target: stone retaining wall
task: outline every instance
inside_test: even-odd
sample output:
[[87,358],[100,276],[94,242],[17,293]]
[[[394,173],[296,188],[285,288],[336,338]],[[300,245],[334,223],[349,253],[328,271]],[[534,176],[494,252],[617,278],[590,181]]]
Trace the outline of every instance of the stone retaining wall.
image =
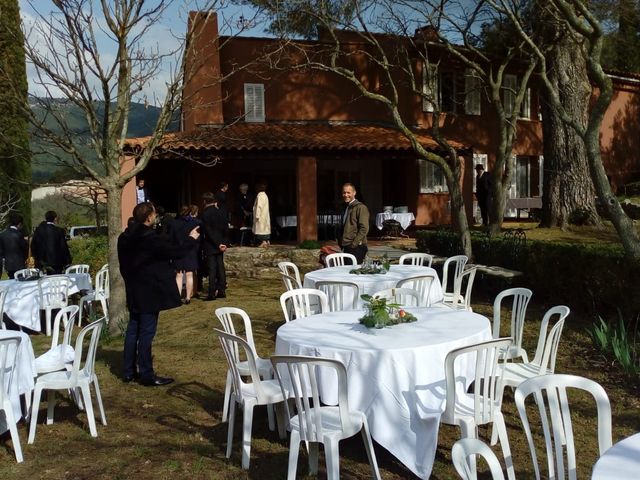
[[244,247],[235,247],[228,250],[225,254],[225,264],[227,276],[234,278],[279,278],[278,262],[290,261],[296,264],[302,273],[319,268],[318,260],[320,251],[316,249],[311,250],[301,249],[290,246],[275,245],[268,248]]

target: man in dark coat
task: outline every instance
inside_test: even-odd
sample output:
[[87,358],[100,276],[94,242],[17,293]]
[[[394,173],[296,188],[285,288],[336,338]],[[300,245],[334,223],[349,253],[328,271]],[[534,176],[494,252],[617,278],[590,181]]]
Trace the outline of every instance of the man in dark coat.
[[[9,217],[10,226],[0,234],[0,261],[4,260],[4,267],[7,272],[10,279],[13,279],[16,271],[25,268],[25,263],[28,252],[28,243],[22,231],[23,221],[23,216],[17,213],[12,213]],[[2,271],[0,268],[0,276]]]
[[353,254],[356,258],[358,265],[362,263],[368,251],[367,242],[367,236],[369,229],[369,212],[367,207],[361,202],[356,199],[356,190],[354,185],[350,183],[344,183],[342,190],[342,196],[345,203],[345,208],[343,212],[343,219],[341,229],[338,236],[338,242],[343,252]]
[[157,376],[154,371],[152,361],[152,342],[156,332],[159,312],[180,306],[181,301],[175,280],[175,272],[169,260],[182,257],[190,249],[194,247],[199,236],[198,226],[189,233],[189,239],[181,245],[172,244],[169,236],[156,234],[152,227],[155,223],[156,213],[152,203],[137,204],[133,211],[133,222],[118,239],[118,253],[121,273],[125,282],[127,304],[130,314],[124,345],[123,381],[129,382],[138,376],[140,384],[147,386],[165,385],[174,381],[170,378]]
[[58,217],[55,211],[47,211],[45,215],[45,220],[35,230],[32,240],[32,253],[35,259],[36,267],[51,274],[58,274],[63,273],[64,268],[72,263],[71,255],[67,243],[65,231],[61,228],[57,226]]
[[488,214],[488,210],[491,194],[491,176],[489,172],[484,170],[484,166],[481,164],[476,164],[475,169],[477,174],[476,179],[476,198],[481,211],[482,223],[485,226],[489,224]]
[[201,218],[204,237],[202,245],[205,256],[206,255],[209,274],[209,284],[208,295],[204,301],[211,301],[217,298],[226,298],[226,273],[224,263],[224,252],[226,251],[228,242],[228,220],[226,210],[217,207],[216,198],[213,193],[207,192],[203,196],[204,209]]

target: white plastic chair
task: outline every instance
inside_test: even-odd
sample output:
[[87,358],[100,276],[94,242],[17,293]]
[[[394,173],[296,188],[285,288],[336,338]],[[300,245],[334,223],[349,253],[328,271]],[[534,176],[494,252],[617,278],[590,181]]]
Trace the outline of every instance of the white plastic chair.
[[573,431],[567,393],[567,388],[575,388],[589,393],[595,400],[597,406],[599,455],[601,455],[612,446],[612,430],[611,409],[608,397],[602,386],[592,380],[578,376],[553,374],[535,377],[525,381],[515,391],[515,401],[527,439],[537,480],[541,478],[540,471],[525,404],[526,398],[530,395],[534,395],[542,425],[545,441],[548,474],[545,478],[554,479],[564,479],[567,475],[570,480],[576,480],[576,456]]
[[79,305],[80,311],[78,317],[78,326],[81,326],[83,314],[85,309],[85,304],[89,301],[89,309],[92,313],[94,302],[100,302],[103,316],[106,316],[108,324],[108,304],[110,296],[109,274],[108,265],[104,265],[96,274],[95,283],[95,288],[80,298]]
[[[500,441],[507,469],[508,479],[513,480],[515,476],[504,418],[501,412],[502,374],[502,364],[498,361],[503,359],[504,351],[511,342],[511,338],[505,338],[484,342],[454,350],[447,354],[445,361],[446,400],[445,409],[441,419],[442,423],[460,426],[462,438],[477,438],[477,426],[487,424],[493,424]],[[470,361],[471,355],[475,356],[474,376],[469,382],[474,384],[473,393],[466,393],[467,385],[463,384],[456,389],[456,384],[462,380],[456,376],[455,365],[457,359],[464,355],[468,355],[463,361]],[[473,459],[470,463],[470,470],[475,472],[475,462]]]
[[[107,424],[100,391],[98,379],[94,369],[96,352],[102,329],[107,322],[104,317],[84,327],[79,333],[76,339],[74,351],[75,352],[73,364],[71,370],[53,372],[37,377],[35,386],[28,441],[29,445],[34,442],[40,399],[43,390],[48,390],[47,424],[52,424],[55,404],[55,390],[70,390],[74,391],[79,388],[82,394],[82,402],[87,415],[90,432],[93,437],[97,437],[97,433],[90,388],[93,383],[103,426]],[[89,336],[86,352],[83,359],[85,337]]]
[[13,389],[14,374],[16,369],[16,364],[17,352],[21,342],[21,338],[17,336],[13,337],[7,337],[0,339],[0,410],[4,411],[5,420],[9,429],[11,438],[13,445],[16,459],[18,463],[23,462],[23,458],[19,435],[17,428],[17,420],[14,415],[11,400],[11,393]]
[[522,348],[522,341],[527,307],[533,293],[530,289],[524,288],[512,288],[500,292],[495,298],[493,306],[493,338],[500,338],[501,314],[502,303],[505,299],[512,298],[511,311],[511,324],[510,335],[513,340],[512,345],[509,347],[506,358],[510,359],[522,357],[525,362],[528,362],[527,352]]
[[399,265],[407,265],[422,266],[431,267],[433,260],[433,256],[429,254],[423,253],[411,253],[407,254],[403,254],[399,259]]
[[[463,272],[468,261],[468,257],[464,255],[458,255],[447,258],[443,266],[442,288],[445,303],[446,302],[452,303],[455,290],[456,282]],[[449,285],[450,283],[453,289],[449,290]]]
[[[70,368],[72,366],[75,356],[75,351],[71,344],[71,340],[75,318],[79,312],[79,307],[75,305],[70,305],[59,310],[55,316],[52,334],[51,348],[46,352],[36,358],[35,362],[37,374],[42,374]],[[59,341],[59,335],[61,325],[64,329],[61,343]]]
[[7,291],[5,290],[0,290],[0,329],[5,330],[6,326],[4,322],[4,306],[6,298]]
[[38,279],[39,303],[39,309],[45,311],[45,317],[46,333],[49,337],[51,335],[52,321],[52,310],[66,307],[68,304],[68,293],[71,281],[67,275],[49,275]]
[[457,472],[463,480],[477,480],[477,471],[471,471],[469,460],[471,456],[479,455],[484,458],[488,465],[493,480],[504,480],[504,476],[501,465],[493,450],[483,442],[476,438],[464,438],[459,440],[453,445],[452,452],[452,461]]
[[[271,359],[276,376],[280,384],[283,397],[289,389],[295,403],[295,411],[291,413],[288,403],[284,404],[291,434],[287,480],[295,480],[300,442],[309,442],[309,469],[311,475],[316,475],[318,468],[318,444],[323,443],[327,467],[327,479],[332,480],[340,479],[339,462],[339,441],[361,431],[372,472],[372,478],[381,479],[366,417],[363,412],[349,409],[347,391],[347,374],[345,366],[338,360],[301,356],[289,356],[273,355]],[[318,376],[327,374],[329,369],[337,375],[338,395],[338,406],[326,406],[321,404],[318,383]],[[286,370],[288,375],[283,379],[283,374]]]
[[[257,353],[253,337],[251,319],[245,311],[239,308],[231,307],[223,307],[215,310],[215,314],[222,325],[225,332],[234,335],[239,336],[236,330],[234,318],[241,318],[245,334],[244,339],[247,343],[252,348],[256,364],[257,371],[262,379],[273,379],[273,374],[270,360],[260,358]],[[231,389],[233,381],[230,368],[227,372],[222,420],[224,423],[228,418],[228,412],[231,396]],[[241,376],[245,377],[250,375],[248,362],[240,360],[237,347],[233,352],[237,362],[237,367]],[[269,426],[272,431],[274,429],[273,422],[272,409],[269,412]]]
[[293,276],[280,272],[285,288],[285,291],[289,291],[297,289],[302,288],[302,286],[295,276]]
[[28,278],[32,276],[40,276],[42,272],[38,269],[34,268],[24,268],[26,269],[21,269],[16,271],[14,275],[14,279],[17,280],[24,280],[22,279]]
[[397,288],[404,288],[413,290],[417,292],[419,296],[419,301],[418,306],[425,307],[431,306],[430,293],[433,283],[436,279],[435,273],[430,275],[426,275],[411,277],[398,281],[396,285]]
[[463,271],[461,275],[456,279],[453,296],[450,303],[445,297],[444,304],[454,309],[464,310],[472,312],[471,301],[471,296],[477,269],[474,267]]
[[[278,430],[281,438],[285,438],[284,418],[282,403],[288,396],[283,394],[277,381],[273,380],[261,380],[256,364],[255,356],[251,347],[246,341],[239,337],[222,331],[218,329],[213,330],[218,336],[229,367],[232,373],[233,388],[231,394],[231,404],[229,414],[226,458],[230,458],[235,420],[236,403],[243,408],[242,469],[248,469],[250,461],[251,436],[253,409],[256,405],[275,405],[278,422]],[[246,359],[250,374],[251,383],[244,383],[238,367],[236,352],[242,352]]]
[[[306,317],[320,313],[324,313],[329,312],[328,298],[325,293],[316,289],[302,288],[283,293],[280,297],[280,301],[286,322],[292,320]],[[289,315],[288,303],[292,304],[293,316]]]
[[398,304],[402,306],[418,306],[420,303],[420,296],[418,292],[412,289],[406,288],[391,288],[376,292],[372,296],[374,299],[383,298],[389,302]]
[[90,266],[86,264],[75,264],[77,265],[72,265],[66,268],[64,273],[67,274],[89,274]]
[[288,261],[278,262],[278,267],[281,273],[293,277],[297,280],[297,284],[301,287],[303,283],[302,281],[302,277],[296,264]]
[[330,281],[321,281],[315,283],[315,288],[325,293],[328,300],[329,311],[333,312],[337,311],[356,310],[358,307],[358,301],[360,297],[359,288],[357,284],[352,282]]
[[326,256],[325,260],[325,264],[328,268],[337,266],[352,265],[357,266],[357,260],[355,256],[351,254],[347,253],[334,253]]

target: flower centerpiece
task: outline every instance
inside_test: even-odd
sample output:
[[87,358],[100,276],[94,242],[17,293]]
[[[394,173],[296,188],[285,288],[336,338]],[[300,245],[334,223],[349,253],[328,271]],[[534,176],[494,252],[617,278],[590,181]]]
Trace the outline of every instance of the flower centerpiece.
[[382,257],[376,257],[372,258],[366,257],[365,258],[362,265],[358,268],[350,270],[350,274],[385,274],[389,271],[390,267],[390,263],[385,253]]
[[401,323],[408,323],[417,321],[416,317],[402,308],[400,304],[394,303],[388,303],[387,298],[375,298],[370,295],[365,294],[360,296],[365,304],[366,314],[358,320],[368,328],[381,328],[394,325]]

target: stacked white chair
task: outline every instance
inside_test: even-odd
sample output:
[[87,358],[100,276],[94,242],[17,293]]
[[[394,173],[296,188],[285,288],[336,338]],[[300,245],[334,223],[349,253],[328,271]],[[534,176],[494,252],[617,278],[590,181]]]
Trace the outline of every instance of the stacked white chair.
[[[271,359],[279,383],[281,387],[282,396],[286,398],[288,390],[293,397],[295,411],[291,413],[288,403],[284,403],[286,415],[291,433],[287,480],[295,480],[300,443],[304,441],[308,444],[310,474],[316,475],[318,468],[318,446],[323,443],[327,465],[327,479],[332,480],[340,480],[339,457],[339,441],[352,436],[361,431],[372,472],[372,478],[381,479],[366,417],[363,412],[349,409],[347,390],[347,374],[345,366],[338,360],[314,357],[273,355]],[[338,398],[338,406],[326,406],[321,404],[318,379],[321,369],[324,375],[328,369],[337,375]]]
[[[286,323],[292,320],[306,317],[320,313],[324,313],[329,312],[329,306],[328,299],[325,293],[316,289],[303,288],[285,292],[279,297]],[[290,316],[289,304],[291,304],[291,310],[294,316]]]
[[504,476],[500,462],[494,452],[483,442],[476,438],[464,438],[459,440],[453,445],[452,452],[452,461],[457,472],[463,480],[477,480],[477,472],[470,469],[470,458],[476,455],[480,455],[486,461],[489,466],[492,480],[504,480]]
[[65,270],[65,274],[89,274],[90,266],[86,264],[75,264],[77,265],[72,265],[66,268]]
[[547,474],[542,478],[576,480],[576,454],[571,416],[566,389],[577,389],[590,394],[594,398],[597,408],[598,442],[600,456],[612,446],[612,426],[610,402],[604,389],[598,383],[586,378],[570,375],[553,375],[538,376],[525,381],[515,391],[515,401],[528,443],[536,477],[539,480],[541,476],[535,447],[525,405],[527,397],[532,395],[537,405],[545,441],[545,449],[547,460]]
[[296,277],[280,272],[281,277],[283,281],[285,287],[285,291],[289,291],[297,289],[302,288],[302,286]]
[[81,326],[86,303],[88,303],[90,312],[93,311],[94,302],[99,302],[101,306],[103,316],[106,316],[108,323],[108,306],[110,295],[110,291],[109,272],[108,265],[104,265],[96,274],[94,289],[80,298],[79,305],[80,309],[78,317],[78,326]]
[[[215,314],[222,325],[225,332],[234,335],[238,336],[234,319],[238,318],[242,321],[242,325],[245,333],[244,339],[251,348],[253,352],[258,373],[262,379],[269,379],[273,378],[273,374],[270,360],[260,358],[257,353],[253,336],[251,319],[245,311],[241,309],[233,307],[223,307],[215,310]],[[225,422],[228,418],[228,413],[231,397],[231,390],[233,382],[232,375],[230,368],[227,373],[222,421]],[[237,367],[241,376],[245,377],[251,374],[247,360],[241,361],[237,350],[234,350],[234,355],[237,360]],[[272,411],[270,408],[269,413],[269,426],[272,431],[274,429]]]
[[522,343],[527,307],[533,293],[530,289],[524,288],[512,288],[500,292],[495,298],[493,306],[493,338],[500,338],[501,316],[501,310],[502,304],[505,300],[512,299],[511,304],[511,324],[509,336],[513,339],[512,344],[509,348],[506,358],[511,359],[522,357],[525,362],[528,361],[527,353],[522,347]]
[[11,399],[11,393],[13,389],[13,381],[18,381],[15,377],[17,352],[21,341],[20,337],[17,336],[13,337],[7,337],[0,339],[0,411],[4,411],[4,417],[10,432],[11,439],[14,447],[15,456],[18,463],[23,462],[23,458],[19,435],[17,428],[17,420],[14,415]]
[[42,272],[38,269],[34,268],[24,268],[26,269],[21,269],[16,271],[14,275],[14,279],[17,280],[24,280],[22,279],[28,278],[32,276],[40,276]]
[[[47,414],[47,424],[52,424],[55,404],[55,390],[68,390],[75,391],[79,388],[82,395],[82,400],[87,416],[91,435],[97,438],[97,433],[90,388],[93,384],[103,426],[107,424],[100,391],[98,379],[95,373],[95,357],[102,329],[107,322],[104,317],[84,327],[77,336],[74,351],[74,361],[70,370],[56,371],[39,376],[36,380],[30,423],[28,442],[30,445],[34,442],[40,399],[43,390],[49,390]],[[89,337],[85,355],[83,357],[85,337]]]
[[299,270],[296,264],[292,262],[284,261],[278,263],[278,267],[281,273],[287,275],[296,279],[298,285],[301,286],[297,288],[301,288],[302,284],[302,278]]
[[315,288],[325,293],[328,300],[329,311],[333,312],[337,311],[354,310],[358,309],[358,301],[360,297],[359,287],[356,283],[343,281],[321,281],[316,283]]
[[394,303],[403,306],[418,306],[420,303],[420,294],[415,290],[408,288],[390,288],[373,293],[372,297],[378,299],[383,298],[389,303]]
[[403,254],[399,259],[399,265],[407,265],[422,266],[431,267],[433,260],[433,256],[429,254],[423,253],[412,253],[408,254]]
[[[458,255],[447,258],[443,266],[442,289],[445,303],[453,301],[456,283],[463,272],[468,261],[468,257],[464,255]],[[450,283],[452,288],[450,290],[449,288]]]
[[45,310],[46,334],[50,337],[52,328],[52,310],[63,308],[68,305],[69,289],[72,281],[65,275],[49,275],[38,279],[39,303],[40,310]]
[[[445,358],[446,401],[441,423],[460,426],[462,438],[477,438],[477,426],[491,423],[497,430],[497,435],[500,441],[507,469],[508,479],[513,480],[515,476],[504,418],[501,412],[502,374],[502,363],[504,351],[512,341],[508,338],[488,341],[451,351]],[[475,355],[474,377],[470,380],[474,383],[473,393],[466,393],[466,384],[456,390],[456,384],[459,379],[454,368],[457,359],[463,355]],[[475,459],[469,462],[471,471],[475,471]]]
[[[287,397],[286,393],[283,394],[277,380],[262,380],[258,372],[254,353],[250,345],[240,337],[222,331],[218,329],[213,329],[218,336],[229,367],[232,373],[233,388],[231,394],[231,401],[228,424],[227,446],[226,457],[230,457],[231,453],[235,420],[236,403],[243,409],[242,460],[242,469],[249,469],[253,412],[254,407],[258,405],[275,405],[278,422],[278,429],[281,439],[286,437],[282,404]],[[249,368],[251,383],[244,382],[238,368],[239,352],[243,353]]]
[[348,265],[357,265],[357,260],[355,256],[351,254],[347,253],[335,253],[326,256],[325,260],[325,264],[328,268],[332,267]]
[[399,288],[403,288],[415,290],[419,296],[419,306],[424,307],[431,307],[430,294],[433,283],[437,280],[435,274],[431,275],[424,275],[407,278],[397,282],[396,287]]

